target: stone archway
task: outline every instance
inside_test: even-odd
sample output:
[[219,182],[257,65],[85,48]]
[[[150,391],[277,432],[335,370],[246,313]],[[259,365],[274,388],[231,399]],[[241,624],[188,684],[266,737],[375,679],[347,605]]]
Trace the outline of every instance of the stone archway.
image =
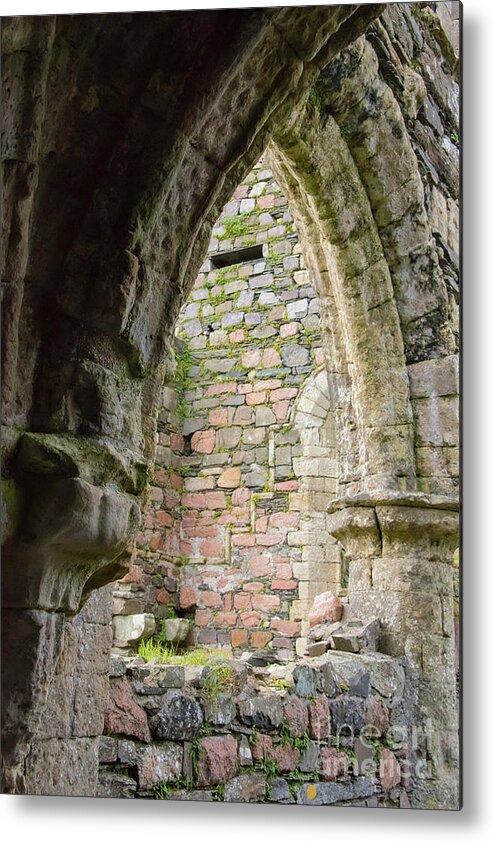
[[[13,485],[6,499],[7,540],[3,552],[4,607],[9,619],[2,640],[6,711],[4,775],[8,791],[36,790],[36,771],[26,785],[24,762],[30,741],[34,739],[48,686],[61,657],[63,637],[71,634],[71,614],[80,608],[79,594],[86,595],[125,570],[135,518],[110,515],[136,506],[153,452],[158,400],[170,359],[170,345],[175,319],[200,265],[212,225],[224,201],[261,153],[275,125],[286,120],[323,65],[363,30],[381,8],[351,6],[274,9],[11,18],[3,22],[6,131],[4,140],[7,286],[3,312],[3,383],[6,478]],[[55,494],[65,501],[65,515],[55,509],[49,533],[42,536],[45,547],[62,528],[65,548],[50,572],[51,587],[40,592],[36,580],[47,581],[38,556],[25,550],[25,538],[43,518],[44,501]],[[18,664],[18,639],[25,640],[25,661]],[[124,55],[126,60],[112,63],[108,56]]]
[[324,364],[314,371],[308,378],[298,396],[292,411],[292,424],[299,432],[301,447],[301,456],[294,461],[294,470],[299,482],[299,490],[292,495],[291,507],[300,511],[300,531],[292,536],[293,543],[302,546],[302,553],[299,577],[299,599],[297,618],[301,620],[301,636],[298,645],[299,654],[303,654],[307,642],[309,610],[315,597],[322,592],[330,590],[337,594],[342,591],[341,572],[341,547],[333,536],[327,531],[326,515],[329,502],[338,496],[339,462],[335,422],[330,403],[327,371]]
[[[458,431],[458,398],[455,282],[458,276],[454,230],[444,235],[444,225],[454,201],[456,155],[443,165],[442,199],[434,198],[433,176],[416,164],[425,153],[411,126],[427,95],[423,80],[398,58],[404,87],[391,87],[379,75],[387,61],[372,39],[364,38],[342,53],[322,75],[317,99],[310,103],[287,132],[279,132],[271,149],[273,170],[292,204],[318,288],[325,328],[331,403],[336,417],[341,466],[339,496],[329,507],[328,530],[343,546],[349,558],[349,601],[360,617],[381,619],[385,651],[404,658],[412,719],[420,730],[430,718],[437,732],[425,752],[431,764],[430,780],[415,785],[424,803],[457,803],[458,731],[454,668],[453,601],[453,553],[458,527],[457,467],[453,463],[458,451],[448,430]],[[393,20],[371,28],[379,46],[380,38],[395,56]],[[428,207],[443,203],[444,217],[430,216]],[[452,257],[443,260],[442,237],[447,237]],[[343,90],[334,91],[332,81],[345,77]],[[440,674],[444,692],[437,691]],[[417,373],[422,383],[417,391]]]
[[[441,46],[425,20],[408,27],[409,10],[396,4],[359,44],[334,61],[298,122],[297,112],[319,72],[383,10],[379,7],[317,7],[183,14],[25,18],[8,21],[4,68],[9,96],[6,147],[7,287],[4,331],[7,512],[4,665],[6,671],[5,786],[9,791],[37,790],[41,769],[26,766],[26,756],[35,743],[48,690],[69,679],[77,644],[72,617],[92,591],[126,570],[138,503],[152,456],[159,396],[170,362],[173,325],[199,266],[220,207],[275,134],[279,177],[299,210],[308,252],[318,270],[326,327],[330,397],[340,453],[340,498],[326,525],[351,555],[350,590],[362,608],[385,619],[388,649],[405,657],[412,713],[423,707],[444,734],[444,745],[432,750],[432,780],[416,788],[417,803],[457,805],[456,710],[439,704],[438,688],[451,685],[451,557],[457,530],[455,331],[455,220],[457,192],[455,97],[443,94],[455,72],[450,54],[443,56],[452,73],[444,83]],[[55,730],[71,766],[78,765],[79,740],[97,739],[87,723],[72,732],[72,711],[60,710],[61,724]],[[439,143],[429,123],[431,106],[415,121],[427,95],[438,100],[449,142]],[[412,66],[419,56],[427,82],[426,92]],[[441,84],[435,86],[424,68],[433,66]],[[55,745],[48,764],[56,775],[58,760]],[[127,56],[117,67],[107,61],[115,53]],[[23,641],[24,660],[18,664],[19,639]],[[197,62],[184,72],[184,56]]]

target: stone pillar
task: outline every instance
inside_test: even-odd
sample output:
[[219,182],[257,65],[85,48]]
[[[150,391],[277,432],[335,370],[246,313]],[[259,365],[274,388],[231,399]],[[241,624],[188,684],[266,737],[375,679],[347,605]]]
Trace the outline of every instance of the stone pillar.
[[453,555],[458,543],[458,522],[457,505],[446,498],[434,498],[423,495],[400,495],[395,493],[379,499],[366,497],[336,501],[330,508],[327,530],[340,541],[349,559],[349,601],[352,612],[366,621],[378,617],[381,621],[380,651],[402,659],[406,674],[406,703],[414,807],[458,809],[459,803],[458,711],[456,693],[453,592]]
[[[25,433],[16,449],[15,481],[3,501],[6,527],[2,558],[2,791],[11,793],[94,794],[96,789],[96,732],[104,717],[95,712],[105,693],[106,671],[111,643],[109,602],[80,626],[73,620],[94,590],[126,573],[130,557],[130,543],[140,521],[138,486],[123,482],[112,462],[112,450],[82,437]],[[84,678],[90,689],[85,695],[92,699],[92,713],[87,714],[80,698]],[[81,667],[90,666],[91,677],[84,676]],[[123,488],[116,488],[119,478]]]

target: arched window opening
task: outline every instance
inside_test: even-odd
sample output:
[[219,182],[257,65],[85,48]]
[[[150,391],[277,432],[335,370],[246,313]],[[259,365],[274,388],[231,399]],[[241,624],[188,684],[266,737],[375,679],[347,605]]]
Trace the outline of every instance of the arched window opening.
[[[304,653],[308,634],[308,613],[314,597],[327,590],[341,591],[340,547],[325,529],[327,503],[337,494],[338,460],[334,414],[330,410],[329,387],[323,359],[319,305],[313,277],[307,269],[299,237],[288,203],[266,162],[261,159],[227,204],[214,227],[208,253],[177,324],[175,379],[165,388],[159,417],[155,472],[138,544],[137,562],[152,578],[155,590],[135,582],[119,584],[115,602],[117,610],[128,611],[132,604],[124,599],[126,590],[142,616],[149,614],[148,630],[154,618],[154,634],[171,645],[227,648],[237,653],[266,647],[283,660]],[[137,619],[129,613],[115,616],[116,644],[127,648]]]

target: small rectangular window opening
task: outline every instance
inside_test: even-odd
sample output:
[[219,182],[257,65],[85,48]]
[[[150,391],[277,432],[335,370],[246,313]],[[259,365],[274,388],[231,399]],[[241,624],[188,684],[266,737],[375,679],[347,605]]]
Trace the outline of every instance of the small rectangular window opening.
[[262,244],[255,245],[215,254],[210,256],[211,263],[213,267],[218,269],[241,263],[261,260],[263,256],[263,249]]

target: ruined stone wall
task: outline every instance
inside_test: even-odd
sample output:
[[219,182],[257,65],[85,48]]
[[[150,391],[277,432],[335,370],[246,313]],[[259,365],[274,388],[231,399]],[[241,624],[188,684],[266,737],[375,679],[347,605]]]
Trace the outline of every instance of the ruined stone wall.
[[[56,705],[56,687],[72,696],[74,661],[89,659],[86,634],[75,617],[90,593],[125,572],[154,447],[158,409],[164,410],[161,448],[141,536],[142,572],[133,570],[117,596],[121,613],[133,598],[145,607],[178,602],[179,479],[172,479],[184,446],[167,426],[174,399],[162,406],[162,385],[171,368],[171,346],[176,317],[191,289],[221,207],[272,139],[272,168],[293,213],[319,301],[342,496],[325,524],[350,558],[349,600],[370,617],[381,617],[387,650],[400,657],[406,670],[405,704],[410,720],[432,719],[441,743],[426,753],[432,764],[431,778],[414,792],[421,806],[456,806],[458,785],[457,721],[452,654],[452,555],[457,539],[457,284],[458,104],[455,4],[392,4],[374,26],[367,26],[383,9],[338,6],[132,15],[100,15],[10,19],[3,27],[5,243],[3,361],[5,532],[2,575],[3,633],[4,787],[9,791],[40,791],[47,775],[52,791],[75,791],[78,766],[84,767],[84,791],[95,786],[94,751],[97,727],[70,705]],[[45,710],[59,720],[46,725],[47,740],[40,726]],[[98,650],[106,658],[107,633]]]
[[[4,210],[2,363],[4,518],[2,600],[10,621],[2,637],[3,691],[10,699],[3,785],[10,791],[24,791],[26,757],[59,656],[61,617],[76,614],[89,593],[125,573],[130,557],[128,550],[138,526],[140,498],[153,455],[159,397],[170,363],[170,348],[176,319],[203,258],[212,226],[225,201],[262,153],[275,125],[285,121],[326,62],[360,33],[381,9],[348,6],[270,9],[11,17],[2,21],[2,143]],[[43,661],[44,642],[54,634],[53,646]],[[17,641],[24,634],[26,647],[20,660]]]
[[[325,510],[338,494],[357,494],[366,488],[365,472],[387,471],[387,482],[412,491],[454,494],[458,481],[458,128],[457,41],[454,20],[440,5],[420,4],[415,8],[391,6],[360,42],[330,64],[311,93],[298,133],[278,137],[268,154],[294,204],[289,206],[265,162],[258,165],[225,207],[213,231],[209,256],[181,315],[179,333],[185,344],[178,349],[182,380],[178,397],[166,390],[164,400],[180,406],[184,420],[163,410],[156,454],[162,488],[153,487],[138,552],[161,563],[173,550],[177,564],[166,577],[179,597],[159,588],[160,598],[191,618],[196,628],[188,642],[239,648],[267,645],[293,650],[293,639],[301,636],[299,652],[303,651],[309,606],[319,591],[342,586],[341,548],[325,527]],[[214,255],[263,244],[262,256],[219,269],[211,264]],[[338,222],[321,233],[307,222],[308,191],[316,184],[322,217]],[[339,276],[349,277],[343,316],[327,287],[338,287]],[[354,354],[365,359],[365,394],[356,394]],[[368,430],[372,448],[362,441],[362,426],[375,406],[376,418]],[[352,320],[358,350],[344,360]],[[361,296],[368,309],[360,322],[354,303]],[[378,404],[370,383],[387,391]],[[320,249],[322,234],[334,255]],[[150,605],[146,604],[159,618],[166,609]],[[363,266],[360,288],[353,272]],[[183,476],[183,493],[179,496],[179,465]],[[361,454],[372,454],[365,469]]]
[[[182,507],[181,502],[183,489],[182,466],[184,440],[182,435],[183,419],[177,415],[178,387],[165,386],[158,411],[157,424],[155,459],[149,482],[144,496],[141,526],[137,534],[131,567],[125,577],[119,581],[113,592],[113,616],[122,618],[145,613],[152,614],[157,620],[155,629],[159,629],[159,620],[166,616],[169,608],[178,608],[182,520]],[[114,644],[128,645],[124,628],[119,628],[123,621],[114,620]]]
[[[269,646],[293,655],[296,639],[301,654],[308,629],[308,609],[315,595],[330,588],[340,592],[340,548],[325,529],[326,505],[337,493],[339,468],[334,419],[330,407],[320,331],[319,305],[288,204],[265,163],[261,161],[233,194],[215,226],[207,258],[178,322],[177,371],[173,388],[165,388],[158,423],[156,466],[137,544],[136,561],[143,571],[124,581],[115,592],[114,613],[136,614],[151,610],[158,620],[167,614],[166,605],[189,615],[195,627],[187,642],[240,649]],[[231,264],[224,267],[214,265],[226,257]],[[258,248],[254,260],[244,249]]]
[[421,757],[427,735],[415,735],[419,757],[411,750],[413,735],[408,732],[401,708],[404,676],[401,666],[391,658],[373,653],[356,656],[334,653],[294,665],[259,669],[245,662],[213,660],[206,666],[144,664],[137,659],[112,658],[110,698],[100,750],[99,795],[108,797],[157,798],[202,801],[266,802],[287,804],[409,807],[413,801],[412,781],[416,773],[427,774]]
[[102,732],[109,691],[109,668],[112,639],[111,610],[111,586],[93,593],[74,621],[64,620],[59,658],[50,683],[38,728],[31,742],[26,765],[26,790],[42,795],[59,795],[62,779],[65,795],[93,795],[97,784],[97,763],[100,736]]
[[[322,359],[319,306],[288,204],[264,162],[259,163],[225,206],[214,230],[207,258],[179,322],[178,333],[190,350],[189,383],[184,395],[188,411],[183,430],[190,443],[190,455],[183,454],[184,482],[181,553],[183,557],[181,607],[197,609],[194,618],[198,643],[231,645],[236,649],[268,646],[294,652],[294,639],[300,636],[302,620],[307,621],[308,564],[311,559],[313,588],[327,589],[329,580],[338,588],[338,550],[323,528],[326,500],[336,493],[338,468]],[[318,438],[320,425],[327,421],[324,442],[314,441],[308,454],[304,420]],[[317,558],[309,559],[310,533],[321,532]],[[322,387],[302,396],[311,374],[318,375]],[[243,257],[242,249],[258,245],[258,255],[254,260]],[[234,251],[231,266],[217,268],[217,261]]]

